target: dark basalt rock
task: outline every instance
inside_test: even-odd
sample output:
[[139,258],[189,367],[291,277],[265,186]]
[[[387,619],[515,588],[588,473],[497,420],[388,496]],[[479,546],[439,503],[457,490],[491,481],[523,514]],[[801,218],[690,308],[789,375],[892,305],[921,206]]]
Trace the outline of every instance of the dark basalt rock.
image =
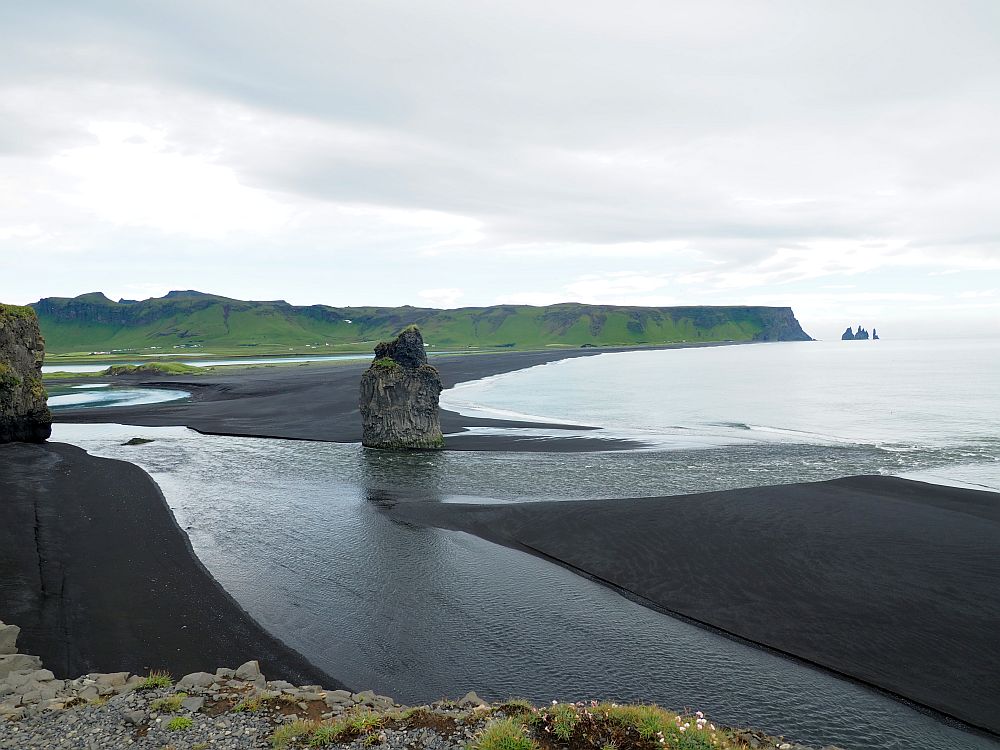
[[[859,325],[856,332],[853,332],[849,325],[841,337],[842,340],[868,340],[870,336],[868,331]],[[879,338],[874,328],[873,330],[871,338],[875,339]]]
[[5,305],[0,304],[0,442],[43,442],[50,436],[52,419],[47,404],[47,395],[42,383],[41,370],[44,354],[44,340],[41,335],[36,314],[31,308]]
[[375,356],[376,360],[388,358],[407,368],[417,368],[427,363],[428,361],[421,333],[416,326],[410,326],[405,329],[392,341],[379,343],[375,348]]
[[415,326],[409,326],[392,341],[379,343],[375,349],[375,360],[361,378],[359,403],[362,419],[362,444],[367,447],[398,450],[413,449],[440,449],[445,447],[439,419],[439,397],[442,387],[438,371],[428,363],[421,334]]

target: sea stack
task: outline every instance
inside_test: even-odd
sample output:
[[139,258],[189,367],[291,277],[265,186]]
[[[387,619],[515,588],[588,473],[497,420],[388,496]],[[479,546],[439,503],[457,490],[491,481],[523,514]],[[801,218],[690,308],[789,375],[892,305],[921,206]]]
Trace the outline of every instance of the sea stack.
[[439,420],[439,397],[442,387],[438,371],[428,363],[421,333],[417,327],[411,325],[405,329],[392,341],[379,343],[375,349],[375,359],[362,376],[360,391],[360,407],[363,431],[362,444],[367,447],[398,450],[415,449],[440,449],[445,446]]
[[47,395],[42,383],[41,370],[44,354],[44,343],[35,312],[30,308],[0,304],[0,443],[19,441],[24,442],[43,442],[50,436],[52,419],[47,404]]

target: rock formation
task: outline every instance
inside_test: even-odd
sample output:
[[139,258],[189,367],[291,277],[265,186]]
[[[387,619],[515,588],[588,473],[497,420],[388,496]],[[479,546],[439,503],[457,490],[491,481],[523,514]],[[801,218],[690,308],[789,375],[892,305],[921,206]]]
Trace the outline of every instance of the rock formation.
[[879,340],[879,337],[877,333],[877,329],[873,328],[872,335],[872,340]]
[[41,369],[44,353],[44,344],[35,312],[30,308],[5,305],[0,304],[0,443],[16,441],[42,442],[51,435],[51,415],[47,406],[47,395],[42,384]]
[[[868,340],[870,336],[868,331],[859,325],[856,332],[852,332],[850,325],[841,336],[842,340]],[[877,334],[873,328],[873,334],[872,338],[878,339]]]
[[362,444],[367,447],[390,449],[440,449],[445,447],[439,421],[439,397],[442,387],[438,371],[429,364],[420,331],[416,326],[410,326],[402,331],[393,341],[379,343],[375,349],[375,359],[362,376],[360,392],[360,407],[363,431]]

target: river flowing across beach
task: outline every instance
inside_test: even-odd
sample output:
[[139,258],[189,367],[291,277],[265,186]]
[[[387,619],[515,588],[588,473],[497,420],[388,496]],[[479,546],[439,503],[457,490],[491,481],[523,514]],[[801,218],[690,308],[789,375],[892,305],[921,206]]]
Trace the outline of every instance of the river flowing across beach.
[[[228,591],[269,630],[346,684],[390,694],[407,703],[477,691],[489,699],[523,695],[536,700],[615,698],[704,710],[723,723],[757,726],[813,745],[832,743],[848,748],[996,748],[997,742],[954,727],[861,685],[643,607],[559,566],[458,532],[393,523],[370,500],[388,494],[429,502],[487,502],[669,495],[871,473],[893,474],[1000,489],[1000,402],[993,375],[1000,369],[1000,347],[994,342],[830,342],[630,352],[563,361],[459,386],[443,394],[442,406],[464,412],[599,426],[607,436],[640,439],[649,449],[575,454],[479,452],[398,454],[363,451],[358,445],[200,435],[185,428],[57,424],[52,439],[76,444],[95,454],[135,462],[154,477],[201,559]],[[145,446],[121,446],[133,436],[155,440]]]

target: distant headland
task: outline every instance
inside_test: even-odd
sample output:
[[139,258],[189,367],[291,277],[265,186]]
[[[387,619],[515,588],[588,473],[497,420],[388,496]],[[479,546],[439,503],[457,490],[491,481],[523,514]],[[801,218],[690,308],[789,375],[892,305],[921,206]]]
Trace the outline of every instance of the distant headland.
[[810,341],[790,307],[728,306],[643,307],[565,303],[544,306],[502,305],[448,309],[366,306],[361,307],[299,306],[283,301],[245,301],[194,291],[173,291],[158,299],[113,301],[98,291],[73,298],[49,297],[34,304],[49,353],[155,354],[197,354],[201,350],[238,355],[288,354],[290,350],[307,353],[369,352],[376,341],[391,339],[408,324],[418,324],[430,351],[540,349],[548,347],[615,346],[655,346],[680,343],[729,342]]

